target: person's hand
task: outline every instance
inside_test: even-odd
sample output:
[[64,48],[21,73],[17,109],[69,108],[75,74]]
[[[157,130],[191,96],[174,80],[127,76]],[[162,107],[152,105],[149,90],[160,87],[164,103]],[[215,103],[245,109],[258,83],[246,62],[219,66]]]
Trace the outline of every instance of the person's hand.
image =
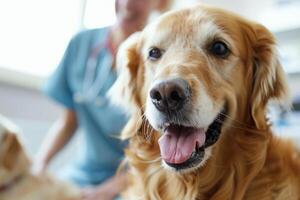
[[108,186],[110,185],[104,184],[96,187],[92,187],[86,188],[81,189],[81,199],[84,200],[113,200],[116,194],[111,190],[113,189]]
[[41,175],[45,173],[47,166],[46,162],[44,162],[40,160],[36,159],[33,163],[33,164],[31,168],[31,172],[35,175]]
[[125,173],[124,174],[120,174],[116,175],[100,185],[95,187],[85,188],[84,187],[81,191],[81,196],[82,200],[112,200],[124,190],[127,184],[127,177]]

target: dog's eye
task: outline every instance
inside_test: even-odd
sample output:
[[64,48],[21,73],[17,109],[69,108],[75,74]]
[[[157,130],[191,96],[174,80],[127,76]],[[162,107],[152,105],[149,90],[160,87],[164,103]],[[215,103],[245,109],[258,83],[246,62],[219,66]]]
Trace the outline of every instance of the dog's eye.
[[154,61],[159,59],[162,55],[162,54],[161,50],[155,47],[154,47],[150,49],[149,54],[148,56],[150,60],[154,60]]
[[221,41],[217,41],[215,42],[211,45],[210,49],[209,49],[211,53],[215,55],[223,58],[227,56],[229,53],[229,49],[227,45],[223,42]]

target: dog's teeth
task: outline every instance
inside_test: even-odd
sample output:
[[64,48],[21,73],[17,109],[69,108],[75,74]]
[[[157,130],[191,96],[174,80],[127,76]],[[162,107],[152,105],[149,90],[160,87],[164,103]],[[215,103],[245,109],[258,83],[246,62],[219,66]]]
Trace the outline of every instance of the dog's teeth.
[[166,123],[164,124],[166,127],[170,126],[170,123]]

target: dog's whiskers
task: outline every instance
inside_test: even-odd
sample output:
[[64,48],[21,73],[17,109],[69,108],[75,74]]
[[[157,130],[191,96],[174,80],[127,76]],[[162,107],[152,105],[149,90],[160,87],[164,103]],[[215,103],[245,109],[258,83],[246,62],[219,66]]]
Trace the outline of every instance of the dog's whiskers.
[[234,122],[238,124],[246,127],[250,129],[256,129],[256,127],[252,126],[250,126],[236,119],[235,119],[228,115],[224,113],[220,112],[219,114],[225,117]]

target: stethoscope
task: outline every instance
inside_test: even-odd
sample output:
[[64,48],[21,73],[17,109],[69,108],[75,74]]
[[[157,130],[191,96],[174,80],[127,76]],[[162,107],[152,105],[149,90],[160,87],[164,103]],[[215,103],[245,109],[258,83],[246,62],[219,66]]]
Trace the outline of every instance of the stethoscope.
[[[82,86],[81,90],[73,95],[73,98],[76,103],[93,103],[97,106],[103,106],[107,101],[106,96],[99,96],[100,92],[103,88],[111,70],[111,67],[113,63],[113,57],[112,59],[113,52],[109,42],[109,37],[107,37],[107,40],[99,45],[93,47],[87,59],[85,72],[83,78]],[[100,69],[98,69],[98,58],[102,51],[105,51],[106,48],[111,51],[111,54],[107,54],[103,59],[104,59],[101,63]]]

